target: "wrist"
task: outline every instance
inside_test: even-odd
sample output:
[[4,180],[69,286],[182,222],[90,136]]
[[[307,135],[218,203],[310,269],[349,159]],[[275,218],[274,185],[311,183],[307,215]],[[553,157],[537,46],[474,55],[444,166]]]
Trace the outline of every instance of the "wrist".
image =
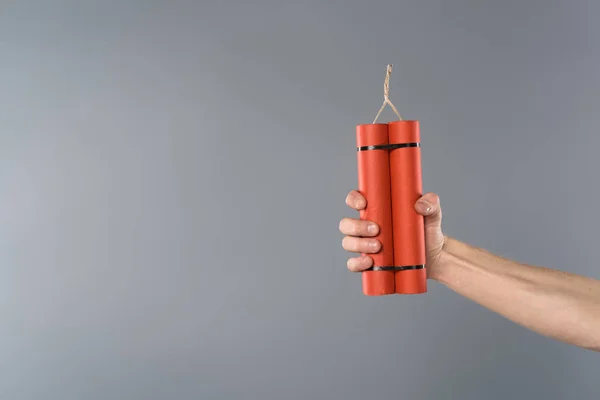
[[447,273],[451,265],[451,261],[452,257],[448,250],[448,246],[451,242],[456,240],[444,235],[444,240],[440,250],[436,252],[431,261],[429,266],[427,267],[428,271],[428,279],[430,279],[442,283],[445,273]]

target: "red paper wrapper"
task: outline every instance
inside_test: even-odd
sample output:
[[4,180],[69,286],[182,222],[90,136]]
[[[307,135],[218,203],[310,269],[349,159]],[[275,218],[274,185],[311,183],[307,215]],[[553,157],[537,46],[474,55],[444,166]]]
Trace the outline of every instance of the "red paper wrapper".
[[389,156],[390,168],[394,258],[395,271],[395,293],[400,294],[414,294],[427,292],[425,232],[424,234],[424,217],[415,211],[415,204],[422,195],[422,178],[419,121],[410,121],[402,120],[388,123]]
[[[395,280],[395,270],[389,268],[394,266],[394,254],[391,195],[388,141],[388,124],[364,124],[356,127],[357,158],[358,174],[358,191],[366,198],[367,204],[365,209],[360,211],[360,219],[373,221],[379,225],[379,233],[376,237],[382,244],[381,250],[375,254],[370,254],[374,261],[373,270],[362,272],[362,283],[363,293],[368,296],[376,296],[392,294],[396,293]],[[382,267],[386,270],[377,270]]]

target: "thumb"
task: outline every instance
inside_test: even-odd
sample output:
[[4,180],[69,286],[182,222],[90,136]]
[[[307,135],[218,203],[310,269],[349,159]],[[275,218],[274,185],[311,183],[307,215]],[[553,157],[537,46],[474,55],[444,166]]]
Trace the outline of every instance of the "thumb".
[[424,216],[425,234],[427,252],[432,256],[436,255],[442,249],[444,242],[444,237],[441,226],[442,220],[442,212],[438,195],[434,193],[427,193],[420,198],[415,204],[415,208],[418,213]]

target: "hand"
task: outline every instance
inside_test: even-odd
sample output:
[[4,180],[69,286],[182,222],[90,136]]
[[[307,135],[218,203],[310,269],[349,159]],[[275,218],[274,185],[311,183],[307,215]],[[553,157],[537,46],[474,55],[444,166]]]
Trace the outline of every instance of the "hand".
[[[349,271],[360,272],[370,268],[373,264],[373,260],[368,254],[377,253],[381,247],[381,243],[373,237],[378,236],[379,228],[374,222],[352,218],[343,218],[339,225],[340,232],[345,235],[342,242],[342,246],[346,251],[366,254],[361,256],[349,258],[347,264]],[[437,265],[446,240],[441,228],[442,213],[439,198],[435,193],[428,193],[421,197],[415,204],[415,210],[425,218],[425,237],[427,256],[427,269],[428,275]],[[363,210],[367,204],[365,197],[356,190],[351,190],[346,199],[346,204],[354,210]]]

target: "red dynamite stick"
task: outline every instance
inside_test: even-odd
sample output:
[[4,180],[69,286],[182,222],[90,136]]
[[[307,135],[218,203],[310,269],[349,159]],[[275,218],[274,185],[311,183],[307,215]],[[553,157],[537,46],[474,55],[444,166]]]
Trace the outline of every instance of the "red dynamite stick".
[[371,270],[362,272],[362,282],[363,294],[369,296],[376,296],[392,294],[396,293],[395,279],[392,228],[392,213],[389,160],[388,139],[388,124],[371,124],[357,125],[356,130],[357,158],[358,172],[358,190],[366,199],[366,208],[360,211],[360,219],[376,222],[379,227],[379,233],[375,238],[381,242],[381,249],[378,253],[370,254],[374,262]]
[[393,230],[395,278],[395,293],[400,294],[418,294],[427,292],[426,253],[424,227],[424,217],[416,212],[414,205],[422,195],[422,178],[419,121],[400,120],[388,123],[390,172]]

